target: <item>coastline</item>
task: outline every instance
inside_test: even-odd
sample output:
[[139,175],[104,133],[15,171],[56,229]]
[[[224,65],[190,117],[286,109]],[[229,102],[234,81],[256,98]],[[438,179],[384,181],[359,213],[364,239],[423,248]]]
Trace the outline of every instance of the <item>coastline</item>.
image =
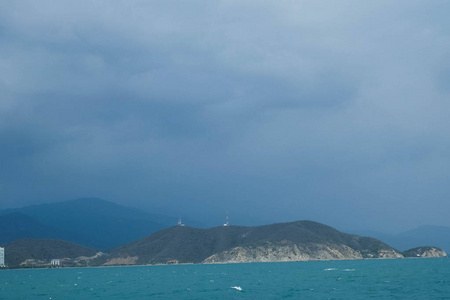
[[204,263],[188,263],[166,264],[141,264],[119,265],[109,265],[87,266],[63,266],[56,268],[50,268],[45,266],[39,267],[40,266],[32,267],[4,267],[0,269],[1,270],[25,270],[62,269],[75,269],[98,268],[110,268],[133,267],[150,267],[169,266],[206,265],[229,265],[252,264],[260,264],[283,263],[316,262],[328,262],[351,261],[359,261],[390,260],[397,260],[410,259],[414,260],[425,259],[447,259],[449,256],[443,256],[441,257],[414,257],[392,258],[368,258],[356,259],[352,258],[346,259],[327,259],[305,260],[279,261],[246,262],[226,262]]

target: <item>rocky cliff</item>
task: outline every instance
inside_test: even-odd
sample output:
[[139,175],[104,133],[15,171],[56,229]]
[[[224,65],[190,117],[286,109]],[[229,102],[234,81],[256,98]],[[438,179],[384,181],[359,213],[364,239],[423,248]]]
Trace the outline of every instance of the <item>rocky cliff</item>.
[[249,246],[241,247],[236,247],[213,255],[207,258],[202,262],[207,263],[237,263],[260,262],[274,262],[297,261],[324,260],[363,259],[361,253],[345,245],[338,245],[316,244],[312,243],[307,245],[298,245],[288,241],[281,243],[274,243],[268,242],[262,245],[254,247]]
[[261,262],[275,262],[298,261],[327,260],[345,260],[369,258],[403,258],[403,255],[393,249],[383,249],[369,256],[364,257],[361,252],[342,244],[323,244],[319,243],[299,244],[295,244],[289,241],[282,243],[275,243],[267,242],[266,244],[255,247],[236,247],[213,255],[205,259],[202,263],[238,263]]

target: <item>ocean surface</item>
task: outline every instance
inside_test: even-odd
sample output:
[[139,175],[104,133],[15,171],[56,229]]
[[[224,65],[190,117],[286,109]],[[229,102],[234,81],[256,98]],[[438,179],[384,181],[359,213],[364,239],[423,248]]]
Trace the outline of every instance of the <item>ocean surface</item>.
[[450,258],[430,258],[422,259],[331,261],[205,265],[181,265],[91,268],[33,269],[0,270],[0,299],[290,299],[365,299],[369,298],[384,299],[450,299]]

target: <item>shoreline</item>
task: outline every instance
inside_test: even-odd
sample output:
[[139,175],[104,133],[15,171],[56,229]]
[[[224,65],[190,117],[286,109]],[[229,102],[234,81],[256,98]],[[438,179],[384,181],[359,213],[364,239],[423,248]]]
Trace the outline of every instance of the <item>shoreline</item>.
[[344,259],[314,260],[280,261],[253,262],[229,262],[207,263],[189,263],[167,264],[156,264],[122,265],[110,265],[88,266],[71,266],[54,268],[50,268],[45,266],[39,267],[6,267],[0,268],[0,273],[2,269],[3,270],[41,270],[45,269],[49,270],[54,269],[74,269],[97,268],[109,268],[132,267],[148,267],[169,266],[204,265],[221,265],[254,264],[277,263],[283,263],[316,262],[327,262],[350,261],[361,261],[384,260],[393,260],[414,259],[412,260],[421,259],[441,259],[448,258],[448,256],[443,256],[441,257],[414,257],[392,258],[373,258],[351,259]]

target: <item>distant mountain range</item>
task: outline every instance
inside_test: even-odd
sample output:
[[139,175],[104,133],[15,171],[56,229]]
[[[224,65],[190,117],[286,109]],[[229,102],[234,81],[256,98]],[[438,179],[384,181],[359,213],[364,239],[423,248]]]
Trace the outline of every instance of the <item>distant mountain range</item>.
[[[24,208],[0,210],[0,244],[6,247],[7,261],[14,265],[23,259],[31,259],[30,264],[39,264],[51,257],[66,257],[65,265],[117,265],[166,263],[170,261],[191,263],[273,261],[341,259],[379,258],[410,256],[428,256],[439,255],[440,250],[429,246],[439,247],[450,252],[450,227],[425,226],[394,236],[363,232],[354,232],[363,236],[371,236],[378,239],[342,233],[331,227],[311,221],[301,221],[252,227],[236,226],[224,226],[205,229],[182,226],[173,226],[177,220],[173,217],[149,213],[96,198],[84,198],[63,202],[22,207]],[[77,256],[88,257],[80,260],[74,260]],[[105,254],[98,254],[98,249]],[[419,247],[410,251],[404,250]]]
[[96,198],[85,198],[63,202],[29,206],[21,208],[0,210],[0,244],[20,239],[59,239],[79,244],[96,249],[105,250],[137,239],[173,225],[176,223],[177,218],[148,213],[138,209],[123,206]]
[[150,235],[127,244],[122,245],[104,253],[79,245],[64,241],[47,239],[21,239],[3,245],[5,249],[6,264],[11,267],[50,267],[50,259],[60,259],[62,266],[89,266],[134,265],[184,263],[227,263],[332,260],[374,258],[433,257],[439,257],[446,256],[445,252],[435,247],[419,247],[402,253],[377,239],[343,233],[326,225],[310,221],[298,221],[294,222],[251,227],[235,226],[225,226],[203,229],[184,226],[175,226],[158,231]]

